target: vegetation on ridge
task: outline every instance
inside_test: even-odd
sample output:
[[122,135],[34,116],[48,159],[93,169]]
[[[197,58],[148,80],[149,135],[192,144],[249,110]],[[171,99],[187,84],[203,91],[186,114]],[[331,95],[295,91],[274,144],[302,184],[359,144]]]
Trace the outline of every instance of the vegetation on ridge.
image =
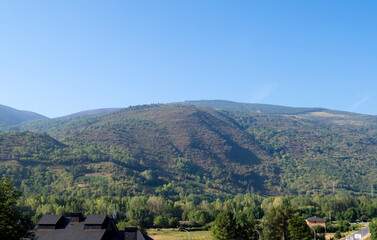
[[[72,179],[70,188],[85,186],[92,179],[122,183],[122,186],[134,186],[122,189],[133,194],[158,191],[165,196],[195,194],[213,199],[217,196],[225,197],[249,191],[264,195],[330,193],[334,190],[357,194],[370,192],[371,186],[376,184],[375,175],[377,171],[376,118],[369,116],[332,112],[307,112],[295,115],[271,114],[249,111],[224,111],[184,104],[164,104],[132,107],[108,114],[93,115],[74,118],[64,118],[26,122],[8,129],[8,131],[0,135],[0,173],[11,172],[25,176],[16,182],[20,186],[22,181],[30,182],[27,191],[35,191],[31,176],[35,176],[35,169],[43,169],[52,176],[44,183],[47,192],[53,191],[53,180],[64,173]],[[14,130],[29,130],[34,132],[14,132]],[[89,174],[96,174],[100,176],[95,178]]]

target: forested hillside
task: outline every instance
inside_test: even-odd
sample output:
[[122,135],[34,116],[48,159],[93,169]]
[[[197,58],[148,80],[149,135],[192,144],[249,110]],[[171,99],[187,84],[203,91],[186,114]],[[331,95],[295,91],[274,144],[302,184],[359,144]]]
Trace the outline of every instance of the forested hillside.
[[0,173],[12,176],[27,194],[46,193],[57,193],[69,196],[98,195],[126,196],[157,194],[176,200],[188,197],[213,200],[218,197],[225,198],[241,193],[252,192],[263,195],[300,194],[329,194],[333,191],[360,194],[370,192],[371,185],[376,183],[377,164],[376,158],[377,146],[376,141],[377,117],[317,108],[291,108],[275,106],[260,106],[256,108],[246,104],[213,101],[209,102],[194,102],[198,105],[184,104],[165,104],[138,106],[96,114],[87,114],[71,117],[35,120],[4,128],[0,138]]

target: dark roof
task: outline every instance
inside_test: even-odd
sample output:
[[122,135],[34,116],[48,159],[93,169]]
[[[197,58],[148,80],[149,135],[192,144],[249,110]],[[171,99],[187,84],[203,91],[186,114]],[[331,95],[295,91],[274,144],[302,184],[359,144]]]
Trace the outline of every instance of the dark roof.
[[[117,229],[114,223],[105,215],[91,215],[84,221],[78,214],[74,214],[69,217],[58,216],[54,215],[47,215],[43,216],[40,222],[35,233],[36,237],[40,240],[73,240],[77,239],[84,240],[100,240],[113,239],[116,233]],[[49,225],[40,224],[41,223],[50,223],[59,222],[59,226],[51,225],[54,227],[49,227]],[[88,221],[89,225],[86,224]]]
[[68,223],[65,227],[65,228],[50,230],[51,229],[39,229],[35,232],[38,240],[78,240],[76,239],[85,240],[98,240],[107,239],[105,238],[104,238],[106,234],[106,229],[95,229],[85,230],[84,227],[84,223],[82,222],[74,222],[72,223]]
[[[36,237],[40,240],[78,240],[76,239],[85,240],[115,240],[113,239],[122,240],[154,240],[134,227],[128,227],[123,231],[119,231],[114,223],[112,218],[110,218],[105,215],[89,215],[85,220],[77,215],[71,215],[68,217],[64,217],[61,215],[46,215],[41,218],[35,231]],[[55,227],[57,223],[60,227]],[[46,228],[44,224],[48,224]],[[80,219],[77,222],[76,219]]]
[[311,222],[325,222],[325,220],[321,218],[314,216],[315,217],[311,217],[307,219],[306,220],[306,221]]
[[84,222],[85,225],[101,225],[105,223],[107,216],[108,215],[88,215]]
[[[145,240],[154,240],[152,238],[145,234],[140,231],[139,231],[142,236],[143,236]],[[139,233],[138,232],[138,234],[139,234]]]
[[117,232],[117,239],[122,240],[154,240],[148,236],[140,231],[141,230],[132,231],[128,231],[126,228],[126,231],[121,231]]
[[40,220],[38,223],[40,225],[56,225],[63,216],[61,215],[44,215]]
[[137,237],[137,231],[133,232],[125,232],[125,234],[124,238],[121,239],[130,240],[138,240]]

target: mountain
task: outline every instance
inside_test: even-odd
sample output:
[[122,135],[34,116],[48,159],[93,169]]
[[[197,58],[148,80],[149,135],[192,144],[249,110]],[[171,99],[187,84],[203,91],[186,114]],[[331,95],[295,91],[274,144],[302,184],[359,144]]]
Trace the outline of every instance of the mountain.
[[[79,193],[84,186],[91,194],[99,193],[96,189],[100,187],[110,194],[142,194],[157,193],[170,198],[180,199],[184,196],[199,196],[211,199],[219,197],[232,196],[249,191],[265,195],[298,194],[330,194],[335,184],[336,191],[351,194],[362,194],[370,191],[370,186],[377,184],[377,117],[320,108],[295,108],[265,105],[258,105],[220,101],[201,101],[171,104],[156,104],[131,107],[107,113],[94,114],[85,114],[79,117],[34,120],[13,126],[0,138],[0,174],[7,173],[19,174],[29,181],[30,192],[55,191],[60,194],[61,189],[57,187],[65,178],[66,194]],[[45,182],[42,186],[31,179],[40,179],[41,169],[50,174],[43,178]],[[16,138],[15,133],[26,134],[23,144],[1,144],[3,142],[12,143],[20,141],[20,137]],[[29,141],[40,143],[28,145]]]
[[[250,136],[231,117],[212,109],[189,105],[168,104],[164,105],[151,105],[132,107],[108,114],[82,117],[77,119],[56,119],[27,122],[16,127],[21,130],[29,130],[37,132],[46,132],[68,146],[89,145],[108,150],[112,146],[114,155],[126,153],[128,158],[132,158],[139,166],[141,170],[151,170],[160,177],[166,178],[171,180],[180,179],[186,180],[191,179],[187,174],[194,175],[215,180],[211,183],[218,186],[218,190],[225,193],[241,191],[247,182],[260,192],[267,192],[263,177],[256,169],[262,162],[262,158],[267,159],[268,157],[258,146]],[[122,164],[123,159],[114,157],[114,162]],[[97,158],[109,157],[106,154]]]
[[115,112],[120,110],[122,108],[100,108],[102,109],[98,109],[82,111],[76,113],[61,117],[62,118],[71,118],[87,116],[94,115],[105,114]]
[[197,101],[186,101],[182,103],[189,104],[210,107],[218,110],[233,111],[242,111],[260,113],[273,114],[296,115],[310,114],[314,117],[315,116],[337,117],[348,116],[346,117],[357,116],[368,116],[366,115],[343,111],[333,110],[322,108],[312,108],[294,107],[290,107],[277,105],[265,104],[245,103],[241,103],[223,100],[199,100]]
[[36,113],[27,111],[17,110],[13,108],[2,105],[0,105],[0,127],[1,125],[5,126],[16,125],[23,122],[38,119],[46,119],[46,117]]
[[199,100],[197,101],[185,101],[184,103],[188,104],[204,106],[221,110],[245,111],[249,111],[262,113],[277,114],[300,114],[321,111],[326,110],[322,108],[301,108],[281,106],[277,105],[263,104],[241,103],[223,100]]

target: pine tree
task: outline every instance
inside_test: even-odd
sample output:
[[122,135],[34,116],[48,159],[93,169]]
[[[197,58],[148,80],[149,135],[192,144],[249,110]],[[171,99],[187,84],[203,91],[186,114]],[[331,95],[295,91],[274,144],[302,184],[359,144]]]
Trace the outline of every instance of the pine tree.
[[296,212],[288,221],[288,235],[290,240],[310,240],[311,238],[311,234],[310,229],[303,218],[297,213]]
[[220,213],[216,218],[214,227],[212,229],[214,235],[217,240],[236,240],[237,235],[236,234],[236,221],[235,221],[233,213],[229,211],[225,211],[227,212]]
[[267,213],[263,219],[263,233],[264,239],[275,240],[279,240],[283,239],[288,240],[303,240],[310,239],[311,233],[309,228],[303,218],[299,216],[298,211],[290,205],[289,199],[279,199],[280,201],[276,201],[276,206],[271,208]]

